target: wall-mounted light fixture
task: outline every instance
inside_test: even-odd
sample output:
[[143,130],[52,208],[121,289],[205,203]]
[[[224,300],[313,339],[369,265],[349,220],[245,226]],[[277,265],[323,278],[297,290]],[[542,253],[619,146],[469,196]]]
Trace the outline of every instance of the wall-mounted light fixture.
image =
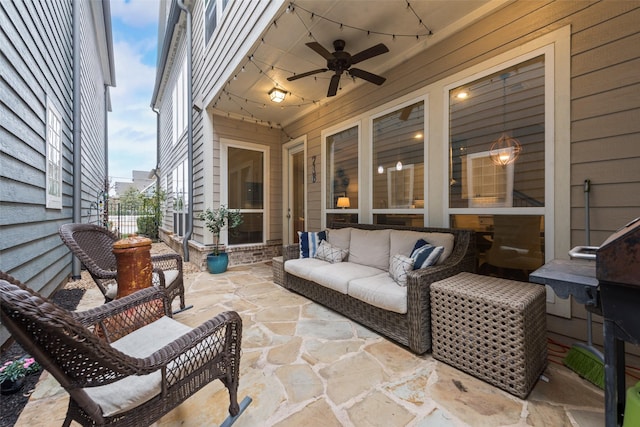
[[278,88],[275,87],[268,93],[271,100],[273,102],[279,103],[283,101],[286,95],[286,92]]

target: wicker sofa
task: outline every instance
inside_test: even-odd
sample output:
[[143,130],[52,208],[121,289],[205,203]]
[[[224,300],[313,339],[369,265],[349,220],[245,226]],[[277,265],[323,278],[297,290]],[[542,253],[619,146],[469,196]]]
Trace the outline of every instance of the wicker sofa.
[[[430,284],[463,271],[474,272],[476,267],[475,240],[474,232],[469,230],[362,224],[336,223],[329,227],[327,241],[333,245],[346,249],[344,245],[351,245],[352,251],[343,262],[332,264],[312,258],[299,259],[299,244],[283,246],[283,286],[340,313],[405,346],[417,354],[425,353],[431,349],[430,297]],[[363,256],[363,245],[373,240],[366,240],[375,234],[380,238],[386,236],[389,242],[388,256],[393,257],[396,250],[409,256],[415,241],[424,236],[442,236],[441,232],[454,237],[451,251],[443,262],[433,266],[411,271],[407,275],[406,288],[395,285],[388,272],[390,260],[385,271],[384,266],[375,264],[375,249]],[[329,283],[333,280],[342,284],[319,285],[311,277],[320,282],[327,276]],[[388,302],[387,296],[375,294],[392,291],[395,301]],[[355,284],[367,288],[357,296]],[[346,229],[351,230],[351,238],[344,239]],[[403,291],[407,301],[398,301]],[[358,249],[354,241],[361,238]],[[354,258],[359,263],[368,265],[354,265]],[[322,268],[310,274],[317,267]],[[354,274],[359,276],[352,281]],[[322,271],[322,278],[317,274]],[[339,235],[342,242],[337,241]],[[412,239],[409,247],[408,239]]]

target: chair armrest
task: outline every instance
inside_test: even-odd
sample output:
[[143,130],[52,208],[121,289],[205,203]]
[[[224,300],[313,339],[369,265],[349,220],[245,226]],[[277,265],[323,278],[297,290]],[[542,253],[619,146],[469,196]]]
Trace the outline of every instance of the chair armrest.
[[178,270],[181,275],[183,268],[183,262],[182,257],[178,254],[163,254],[161,255],[155,255],[151,257],[151,261],[154,269],[167,270]]
[[235,371],[239,370],[239,362],[241,349],[242,321],[237,312],[229,311],[219,314],[201,325],[155,352],[148,357],[142,360],[144,365],[149,365],[157,367],[166,367],[166,382],[165,386],[169,386],[179,381],[192,372],[211,362],[215,358],[221,359],[222,363],[235,363]]
[[172,313],[165,292],[158,288],[150,287],[121,298],[111,301],[100,306],[83,312],[73,314],[84,326],[93,329],[94,333],[110,342],[114,341],[164,316],[171,317]]
[[299,245],[297,244],[292,244],[290,245],[284,245],[283,248],[283,262],[290,259],[295,259],[299,258]]

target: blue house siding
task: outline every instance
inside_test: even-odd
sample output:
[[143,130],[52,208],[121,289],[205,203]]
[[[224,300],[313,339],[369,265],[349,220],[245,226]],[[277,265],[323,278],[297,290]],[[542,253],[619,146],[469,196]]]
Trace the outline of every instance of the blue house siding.
[[[80,124],[82,159],[73,159],[73,0],[55,0],[49,1],[29,0],[0,2],[0,118],[0,270],[7,272],[45,295],[49,295],[71,275],[72,256],[57,234],[60,225],[73,221],[74,161],[82,161],[81,193],[83,223],[87,216],[89,205],[103,189],[107,171],[105,141],[106,84],[113,85],[113,60],[100,54],[106,50],[111,55],[110,13],[108,2],[78,2],[80,13],[82,119]],[[61,114],[62,209],[46,209],[46,119],[48,102]],[[0,331],[0,345],[9,337],[3,327]]]

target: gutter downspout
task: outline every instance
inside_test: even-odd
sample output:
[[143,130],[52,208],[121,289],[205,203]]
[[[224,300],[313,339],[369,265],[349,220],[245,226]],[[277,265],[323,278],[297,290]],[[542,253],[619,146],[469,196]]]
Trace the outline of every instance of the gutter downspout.
[[[158,209],[158,214],[160,210],[160,172],[159,174],[160,166],[160,149],[161,145],[160,130],[160,111],[153,107],[152,110],[156,115],[156,165],[154,170],[154,174],[156,177],[156,209]],[[158,227],[160,227],[161,220],[158,216]],[[158,232],[159,235],[159,229]]]
[[[72,221],[75,223],[81,223],[81,122],[80,71],[81,67],[80,56],[81,51],[80,40],[80,1],[72,1],[72,21],[73,80],[72,84],[73,96],[73,142],[73,182],[72,205]],[[72,277],[78,280],[81,276],[81,265],[79,259],[73,255],[72,270]]]
[[188,189],[189,193],[188,210],[185,235],[183,238],[183,257],[184,261],[189,261],[188,241],[191,237],[193,230],[193,212],[194,207],[193,196],[193,127],[192,108],[193,104],[192,87],[192,32],[191,13],[181,0],[177,0],[178,7],[185,12],[187,17],[186,30],[187,56],[187,107],[188,111],[187,118],[187,136],[188,140],[187,153]]
[[105,84],[104,87],[104,142],[105,174],[102,197],[103,201],[103,221],[102,225],[106,228],[108,228],[109,200],[109,167],[108,144],[109,140],[108,135],[108,113],[110,109],[109,96],[109,86]]

